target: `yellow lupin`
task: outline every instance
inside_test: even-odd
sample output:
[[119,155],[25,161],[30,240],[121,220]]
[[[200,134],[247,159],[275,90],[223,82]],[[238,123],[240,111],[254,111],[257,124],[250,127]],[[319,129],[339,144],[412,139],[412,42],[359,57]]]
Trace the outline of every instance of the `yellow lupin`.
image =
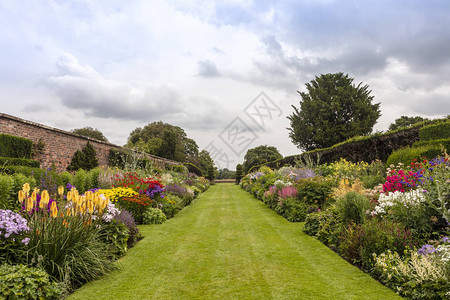
[[64,187],[63,186],[59,186],[58,189],[58,193],[61,197],[64,193]]

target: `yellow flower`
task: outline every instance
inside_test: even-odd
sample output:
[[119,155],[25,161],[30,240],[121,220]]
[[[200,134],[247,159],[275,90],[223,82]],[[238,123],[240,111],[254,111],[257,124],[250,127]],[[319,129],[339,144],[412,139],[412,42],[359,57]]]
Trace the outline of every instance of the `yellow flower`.
[[20,203],[23,203],[25,199],[25,192],[22,190],[21,189],[18,193],[18,199]]
[[59,186],[58,189],[58,193],[61,197],[64,193],[64,187],[63,186]]
[[25,194],[26,197],[28,197],[28,194],[30,190],[30,185],[28,183],[24,183],[23,186],[23,190]]
[[41,200],[39,205],[42,210],[44,207],[45,205],[46,207],[49,201],[49,194],[47,190],[43,190],[41,194]]
[[58,213],[58,209],[57,208],[55,200],[54,202],[52,202],[50,210],[51,212],[51,216],[54,218],[56,218]]
[[28,197],[27,202],[27,208],[26,206],[27,212],[29,212],[33,209],[34,203],[33,199],[31,198],[33,197]]

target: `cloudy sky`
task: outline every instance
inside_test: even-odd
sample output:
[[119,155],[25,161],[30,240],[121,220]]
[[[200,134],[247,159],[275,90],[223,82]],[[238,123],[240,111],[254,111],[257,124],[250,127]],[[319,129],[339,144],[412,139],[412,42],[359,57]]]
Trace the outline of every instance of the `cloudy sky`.
[[[288,137],[289,120],[285,117],[293,112],[291,105],[300,105],[297,90],[304,91],[305,83],[324,73],[345,72],[359,82],[369,85],[376,103],[380,102],[382,115],[374,129],[383,131],[400,115],[435,117],[450,114],[450,0],[413,1],[370,0],[360,1],[342,0],[262,1],[240,0],[220,1],[154,0],[150,1],[46,0],[0,0],[0,112],[66,130],[88,126],[100,129],[112,143],[124,145],[132,129],[160,120],[182,127],[199,145],[212,151],[220,167],[242,162],[246,149],[263,144],[276,146],[284,156],[299,153]],[[237,146],[230,142],[230,130],[237,123],[250,134]]]

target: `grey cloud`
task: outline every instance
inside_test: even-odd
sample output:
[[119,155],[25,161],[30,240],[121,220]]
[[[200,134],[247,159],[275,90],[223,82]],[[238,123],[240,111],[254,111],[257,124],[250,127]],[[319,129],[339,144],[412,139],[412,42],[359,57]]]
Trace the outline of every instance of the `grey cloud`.
[[218,77],[219,75],[219,73],[217,67],[214,62],[213,62],[209,60],[202,60],[197,62],[198,68],[198,76],[205,77]]

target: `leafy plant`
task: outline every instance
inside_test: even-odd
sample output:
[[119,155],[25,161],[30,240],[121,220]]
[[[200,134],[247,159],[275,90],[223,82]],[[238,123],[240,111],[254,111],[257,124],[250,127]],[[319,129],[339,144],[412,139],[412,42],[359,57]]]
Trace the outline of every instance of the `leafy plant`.
[[143,224],[160,224],[164,223],[167,219],[165,214],[160,209],[156,208],[148,207],[143,214]]
[[5,299],[60,299],[63,293],[62,285],[51,281],[47,273],[43,269],[29,267],[22,265],[10,265],[4,264],[0,266],[0,298]]
[[355,192],[350,192],[342,197],[338,198],[337,202],[337,206],[340,211],[340,217],[343,223],[347,223],[362,224],[366,217],[366,212],[370,207],[369,203],[369,199],[365,197],[365,196]]

